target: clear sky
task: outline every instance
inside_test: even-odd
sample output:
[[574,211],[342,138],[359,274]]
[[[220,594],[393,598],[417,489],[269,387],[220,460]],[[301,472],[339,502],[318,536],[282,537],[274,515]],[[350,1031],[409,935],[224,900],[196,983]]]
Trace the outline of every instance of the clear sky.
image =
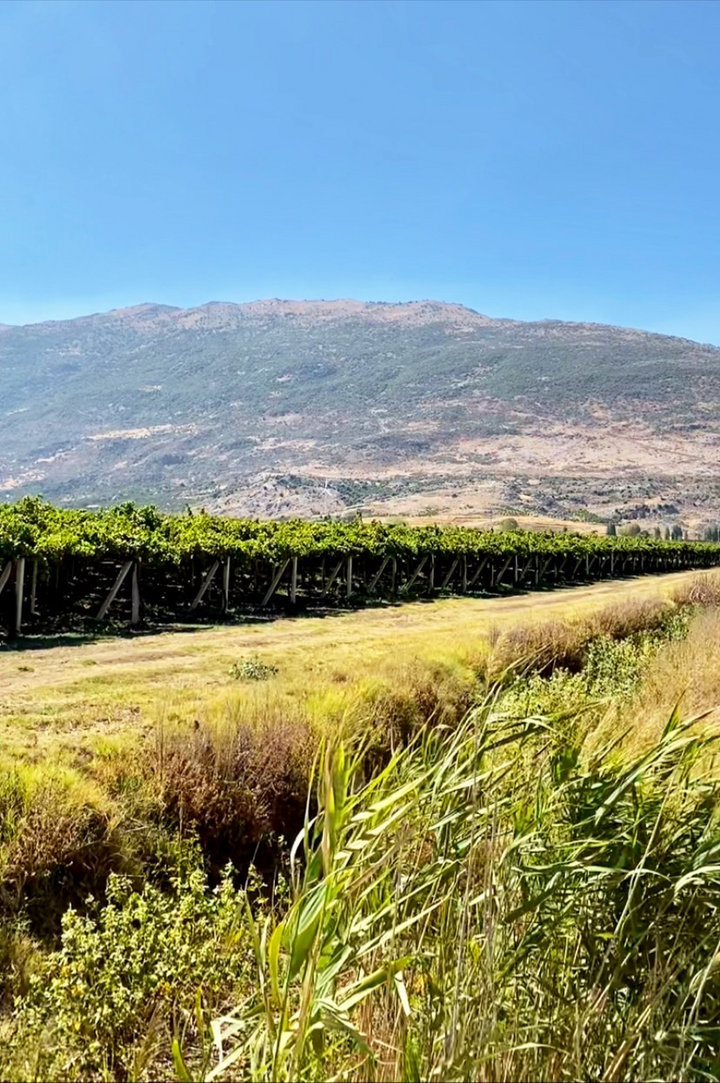
[[0,322],[15,323],[71,316],[150,300],[181,305],[272,297],[354,297],[370,300],[436,299],[461,302],[491,315],[604,321],[654,329],[720,343],[720,3],[703,0],[499,0],[299,0],[147,2],[143,0],[4,0],[0,5]]

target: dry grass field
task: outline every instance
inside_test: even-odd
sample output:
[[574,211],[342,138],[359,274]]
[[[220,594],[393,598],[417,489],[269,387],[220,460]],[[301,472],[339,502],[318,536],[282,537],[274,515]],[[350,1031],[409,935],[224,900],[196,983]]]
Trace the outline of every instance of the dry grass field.
[[[160,722],[186,722],[231,708],[258,716],[283,711],[333,721],[362,710],[370,686],[398,686],[423,664],[463,682],[482,667],[493,641],[513,626],[585,618],[616,601],[643,601],[669,598],[675,590],[693,580],[694,572],[658,576],[495,599],[451,599],[316,616],[169,631],[148,635],[83,642],[66,636],[50,647],[24,640],[22,647],[0,653],[0,720],[4,756],[35,763],[49,756],[74,764],[96,743],[121,734],[149,732]],[[241,682],[228,673],[239,660],[256,658],[279,669],[270,682]]]

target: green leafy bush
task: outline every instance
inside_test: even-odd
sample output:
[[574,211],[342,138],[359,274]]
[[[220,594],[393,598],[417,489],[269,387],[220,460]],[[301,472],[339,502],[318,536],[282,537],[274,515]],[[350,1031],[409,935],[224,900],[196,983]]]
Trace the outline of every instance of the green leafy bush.
[[[152,1055],[152,1047],[169,1050],[174,1031],[181,1030],[188,1047],[198,1052],[208,1011],[220,1010],[245,975],[250,947],[244,916],[245,896],[233,887],[229,869],[216,890],[211,892],[196,861],[177,870],[168,892],[149,884],[137,891],[126,877],[110,876],[106,906],[93,903],[85,916],[70,908],[64,916],[60,949],[48,955],[31,980],[28,995],[20,1001],[16,1026],[25,1055],[33,1048],[42,1078],[83,1078],[96,1073],[122,1078]],[[10,1068],[22,1072],[23,1066],[17,1056]]]
[[230,667],[228,672],[231,677],[237,680],[244,681],[265,681],[277,675],[279,671],[277,666],[262,662],[258,657],[248,659],[244,659],[234,663]]
[[[576,655],[565,654],[557,668],[548,674],[542,664],[545,656],[536,652],[529,660],[539,668],[528,674],[519,673],[502,698],[502,706],[515,718],[541,713],[556,717],[570,715],[585,708],[589,703],[608,699],[623,700],[631,696],[639,685],[648,665],[663,643],[686,637],[688,629],[689,615],[686,610],[661,610],[654,623],[652,610],[648,609],[644,616],[650,623],[646,630],[628,632],[625,624],[631,615],[620,609],[609,613],[607,625],[615,630],[622,624],[626,638],[618,638],[608,631],[585,642],[579,641]],[[544,630],[542,625],[536,631],[539,638]],[[575,665],[567,668],[569,658]],[[643,614],[638,610],[638,619]]]

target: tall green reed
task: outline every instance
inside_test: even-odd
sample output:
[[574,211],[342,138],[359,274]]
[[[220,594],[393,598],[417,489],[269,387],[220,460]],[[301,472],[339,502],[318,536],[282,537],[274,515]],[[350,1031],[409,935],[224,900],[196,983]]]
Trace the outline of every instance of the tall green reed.
[[630,764],[619,759],[616,740],[590,759],[582,755],[582,725],[536,717],[512,720],[492,697],[455,728],[429,727],[370,780],[364,780],[362,751],[326,743],[316,769],[317,814],[310,816],[292,850],[289,909],[258,919],[247,909],[255,949],[256,990],[213,1027],[219,1061],[207,1078],[297,1079],[711,1079],[720,1065],[720,835],[715,807],[718,788],[701,768],[710,741],[694,719],[683,724],[675,712],[655,748]]

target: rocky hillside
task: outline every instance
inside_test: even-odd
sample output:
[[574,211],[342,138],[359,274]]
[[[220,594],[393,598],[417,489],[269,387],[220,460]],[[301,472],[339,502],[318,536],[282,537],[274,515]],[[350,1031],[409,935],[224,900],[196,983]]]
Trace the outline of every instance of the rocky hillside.
[[574,500],[604,509],[620,502],[663,501],[715,515],[720,466],[720,348],[641,331],[600,325],[491,319],[461,306],[429,302],[390,304],[344,301],[266,301],[242,305],[211,303],[190,310],[149,304],[66,321],[0,329],[3,440],[0,444],[0,499],[35,491],[67,503],[96,503],[133,497],[175,507],[189,503],[257,514],[328,513],[355,504],[426,491],[488,489],[492,506],[525,504],[539,510],[572,510]]

